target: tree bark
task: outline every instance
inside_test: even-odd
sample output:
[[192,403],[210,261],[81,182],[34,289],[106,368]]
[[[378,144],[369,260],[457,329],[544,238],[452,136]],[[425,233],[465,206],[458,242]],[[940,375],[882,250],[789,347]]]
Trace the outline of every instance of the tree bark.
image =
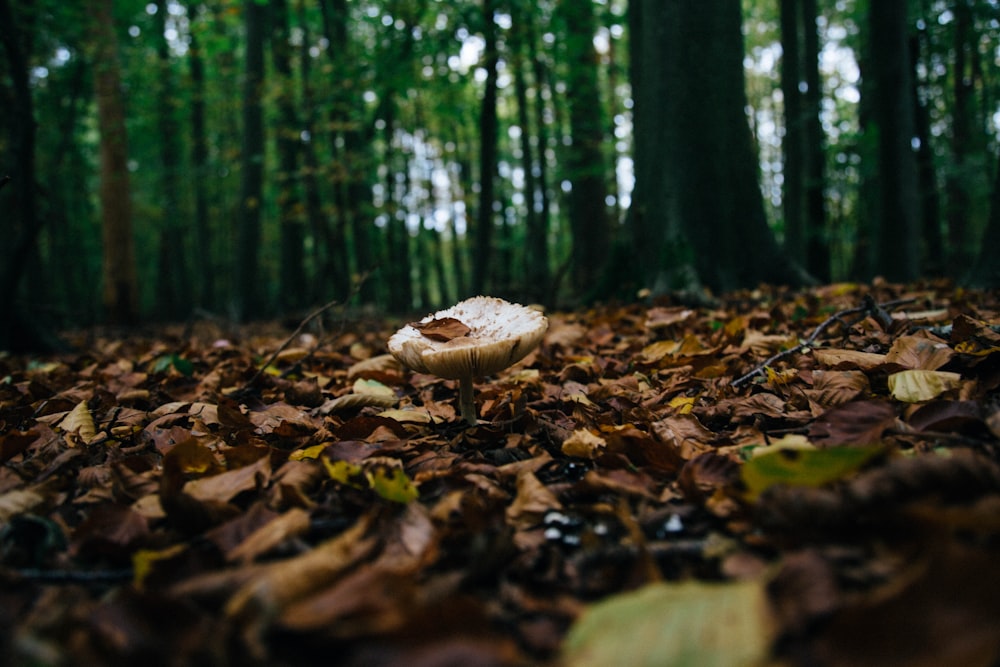
[[265,7],[254,0],[243,0],[245,27],[245,73],[242,106],[243,130],[241,166],[241,183],[237,235],[235,278],[235,307],[237,319],[244,320],[258,317],[264,313],[263,293],[259,271],[259,250],[261,234],[261,211],[263,191],[264,133],[262,102],[264,78],[264,39]]
[[968,0],[954,0],[952,10],[954,18],[953,43],[954,62],[952,74],[953,108],[951,122],[951,165],[947,172],[945,187],[947,195],[948,261],[955,274],[962,275],[971,258],[968,238],[972,203],[971,189],[975,176],[971,171],[972,134],[975,123],[974,110],[975,105],[972,69],[975,45],[972,9]]
[[817,0],[802,0],[801,21],[803,32],[802,67],[805,78],[806,88],[803,98],[805,165],[805,185],[804,189],[806,224],[806,253],[805,268],[812,275],[823,282],[831,280],[831,262],[826,204],[825,147],[826,141],[821,122],[822,100],[823,95],[819,69],[820,48],[817,21]]
[[[208,173],[208,143],[206,127],[206,93],[204,56],[197,30],[191,29],[188,54],[192,93],[190,116],[192,145],[191,149],[192,177],[189,182],[192,189],[194,201],[194,217],[193,226],[195,233],[194,254],[197,269],[198,283],[195,291],[197,306],[210,307],[216,300],[215,269],[213,251],[213,233],[209,223],[208,194],[206,184]],[[188,14],[193,16],[194,3],[188,5]]]
[[605,138],[598,79],[597,55],[593,43],[596,27],[593,3],[574,0],[560,0],[559,12],[566,25],[564,44],[567,73],[566,101],[569,113],[571,143],[565,154],[566,174],[571,183],[569,202],[569,219],[572,236],[571,282],[574,294],[587,300],[606,296],[607,285],[600,285],[610,245],[610,229],[606,199],[608,171],[603,150]]
[[799,261],[805,261],[806,225],[804,213],[805,187],[804,159],[806,138],[803,105],[803,92],[799,86],[803,81],[801,43],[800,0],[780,0],[780,19],[782,54],[780,76],[784,113],[785,132],[782,142],[784,162],[782,172],[784,181],[782,208],[784,217],[785,249],[789,256]]
[[134,324],[138,318],[138,289],[130,179],[127,162],[128,146],[117,39],[114,25],[112,0],[89,0],[91,41],[100,146],[100,173],[99,196],[101,208],[103,252],[103,302],[108,322],[118,325]]
[[656,246],[643,254],[655,258],[656,276],[644,276],[646,284],[660,289],[696,287],[700,283],[720,292],[765,282],[798,285],[810,278],[784,255],[767,224],[759,182],[759,163],[744,110],[747,105],[743,66],[744,51],[739,0],[679,0],[672,2],[642,1],[639,41],[641,86],[636,92],[636,131],[645,147],[636,162],[637,190],[632,206],[638,206],[639,225],[633,213],[632,226],[650,234],[635,241]]
[[306,288],[306,276],[304,256],[305,228],[299,191],[299,160],[300,132],[294,97],[290,50],[289,11],[287,0],[270,0],[271,49],[277,95],[276,103],[279,121],[276,133],[278,168],[277,177],[280,257],[279,284],[280,303],[283,309],[295,311],[307,305],[309,292]]
[[30,27],[22,27],[20,16],[16,16],[8,0],[0,0],[0,42],[6,54],[12,91],[12,103],[4,115],[8,133],[8,151],[0,161],[0,193],[0,219],[6,240],[0,258],[0,350],[20,346],[15,335],[19,318],[14,306],[26,267],[26,260],[36,241],[41,225],[37,212],[34,103],[29,80]]
[[911,97],[911,76],[907,39],[907,0],[880,0],[869,5],[869,32],[874,37],[871,45],[873,84],[873,120],[878,136],[878,170],[880,189],[880,218],[876,233],[874,270],[890,280],[903,282],[915,280],[919,273],[919,198],[917,190],[916,160],[912,144],[915,130]]
[[497,99],[498,57],[495,19],[494,15],[496,0],[483,0],[482,11],[486,81],[480,110],[479,127],[480,148],[479,157],[479,174],[480,186],[474,235],[474,260],[472,270],[472,291],[476,294],[486,293],[490,276],[493,232],[494,223],[495,179],[497,164],[498,123],[497,112]]

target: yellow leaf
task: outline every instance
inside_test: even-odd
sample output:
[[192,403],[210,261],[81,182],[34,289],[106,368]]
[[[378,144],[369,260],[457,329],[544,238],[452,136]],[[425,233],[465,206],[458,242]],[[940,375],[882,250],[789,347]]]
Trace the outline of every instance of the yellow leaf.
[[888,387],[893,397],[900,401],[912,403],[930,400],[951,389],[959,387],[961,383],[961,375],[957,373],[940,371],[924,370],[905,370],[888,376]]
[[170,559],[182,553],[188,548],[186,544],[179,544],[160,550],[149,550],[141,549],[137,551],[132,555],[133,572],[133,582],[137,589],[142,589],[146,579],[152,571],[156,562]]
[[297,461],[306,460],[313,460],[319,457],[322,452],[326,447],[328,443],[323,443],[302,449],[296,450],[289,455],[289,459]]
[[607,444],[604,438],[600,437],[585,429],[577,429],[562,443],[561,451],[568,456],[593,459],[597,457],[606,446]]
[[82,401],[60,421],[59,426],[68,436],[76,436],[74,437],[67,437],[67,443],[71,446],[75,446],[77,439],[84,444],[90,443],[96,437],[96,430],[92,415],[87,407],[86,401]]
[[329,458],[324,455],[321,459],[330,478],[340,483],[345,484],[359,488],[365,487],[357,482],[359,478],[363,479],[363,471],[360,465],[355,464],[345,461],[339,461],[331,462]]
[[406,504],[418,498],[419,493],[413,482],[401,468],[380,466],[366,472],[366,477],[372,489],[382,498],[395,502]]
[[677,409],[678,414],[684,415],[690,413],[696,401],[696,397],[677,396],[670,400],[668,405],[673,408]]

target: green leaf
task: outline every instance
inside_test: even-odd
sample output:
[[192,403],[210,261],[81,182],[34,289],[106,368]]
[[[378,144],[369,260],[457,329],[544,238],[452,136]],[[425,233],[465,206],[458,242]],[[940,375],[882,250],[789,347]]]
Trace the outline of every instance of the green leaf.
[[383,498],[395,502],[406,504],[418,498],[419,493],[413,482],[402,469],[380,467],[366,473],[367,477],[372,489]]
[[577,667],[603,667],[607,665],[694,667],[734,667],[763,664],[769,653],[770,629],[766,609],[763,583],[758,580],[726,584],[695,582],[651,584],[635,591],[615,596],[589,607],[571,628],[564,643],[561,664]]
[[373,462],[367,466],[344,461],[331,462],[328,457],[322,455],[321,459],[331,479],[346,485],[361,489],[369,488],[386,500],[406,504],[416,499],[419,495],[417,487],[401,468],[388,465],[382,462]]
[[816,487],[838,480],[855,471],[884,450],[881,445],[863,447],[836,447],[825,449],[806,449],[783,447],[755,456],[742,465],[741,475],[751,497],[755,497],[772,486],[781,484]]

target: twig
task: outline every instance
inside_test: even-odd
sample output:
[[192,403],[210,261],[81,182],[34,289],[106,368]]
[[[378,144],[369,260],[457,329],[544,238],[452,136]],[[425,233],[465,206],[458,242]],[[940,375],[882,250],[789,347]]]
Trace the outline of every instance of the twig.
[[[875,317],[884,327],[889,319],[887,311],[913,301],[913,299],[896,300],[878,304],[867,294],[864,298],[864,304],[857,307],[843,310],[833,314],[813,330],[811,334],[797,345],[773,355],[749,372],[731,382],[732,387],[737,388],[745,384],[758,375],[764,374],[765,370],[776,362],[791,356],[811,347],[818,337],[836,322],[849,326],[869,315]],[[853,315],[863,315],[850,322],[846,322],[844,318]]]
[[[306,318],[301,321],[296,328],[286,339],[270,356],[265,363],[261,365],[253,376],[239,388],[230,392],[228,396],[233,397],[243,395],[253,387],[267,369],[275,360],[301,333],[308,324],[324,313],[340,303],[338,300],[332,300],[309,314]],[[365,272],[356,282],[345,300],[347,303],[359,291],[360,287],[367,279],[370,274]]]

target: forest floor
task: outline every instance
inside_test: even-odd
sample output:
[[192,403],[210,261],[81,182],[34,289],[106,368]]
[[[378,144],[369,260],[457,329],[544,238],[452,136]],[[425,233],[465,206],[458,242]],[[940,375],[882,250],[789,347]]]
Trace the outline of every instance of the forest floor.
[[711,308],[647,302],[549,314],[550,328],[541,346],[516,367],[476,383],[480,424],[469,427],[457,417],[457,384],[401,368],[386,352],[386,340],[401,323],[328,313],[326,328],[294,333],[277,325],[230,330],[205,322],[126,336],[84,332],[73,338],[77,352],[49,357],[0,357],[0,656],[23,665],[101,664],[582,665],[996,665],[1000,649],[1000,297],[941,284],[909,285],[832,285],[804,292],[773,289],[727,295]]

